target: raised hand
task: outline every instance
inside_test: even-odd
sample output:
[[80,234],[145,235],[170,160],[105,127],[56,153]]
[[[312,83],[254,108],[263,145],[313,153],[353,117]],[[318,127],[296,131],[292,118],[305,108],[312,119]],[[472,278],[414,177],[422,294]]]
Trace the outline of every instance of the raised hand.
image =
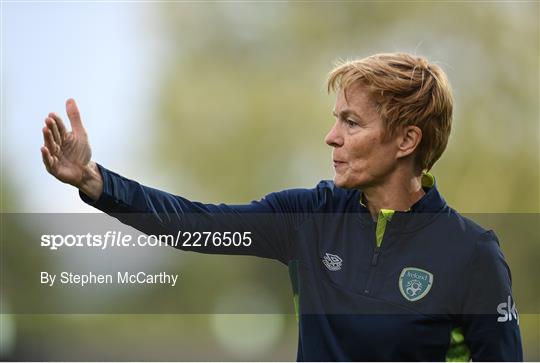
[[73,99],[66,100],[66,110],[71,126],[72,131],[67,130],[61,118],[56,113],[50,113],[45,120],[45,127],[42,129],[45,143],[41,150],[43,161],[48,172],[61,181],[72,185],[80,189],[91,197],[95,199],[101,194],[102,188],[102,179],[95,163],[91,161],[91,150],[86,131],[83,125],[77,105]]

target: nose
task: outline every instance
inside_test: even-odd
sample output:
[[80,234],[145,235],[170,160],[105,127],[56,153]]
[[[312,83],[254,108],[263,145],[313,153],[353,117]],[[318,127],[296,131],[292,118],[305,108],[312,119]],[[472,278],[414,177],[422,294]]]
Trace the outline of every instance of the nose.
[[338,147],[343,145],[343,138],[340,134],[339,130],[338,129],[338,122],[336,122],[333,127],[332,127],[328,133],[325,138],[325,143],[332,147]]

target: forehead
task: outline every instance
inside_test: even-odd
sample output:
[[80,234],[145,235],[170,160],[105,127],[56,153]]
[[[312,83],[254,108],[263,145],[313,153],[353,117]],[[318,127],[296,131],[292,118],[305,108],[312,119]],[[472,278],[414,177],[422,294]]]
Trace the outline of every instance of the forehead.
[[376,109],[375,103],[370,96],[367,87],[357,81],[344,90],[340,89],[337,93],[334,111],[336,114],[345,113],[355,113],[362,117],[370,118],[378,116]]

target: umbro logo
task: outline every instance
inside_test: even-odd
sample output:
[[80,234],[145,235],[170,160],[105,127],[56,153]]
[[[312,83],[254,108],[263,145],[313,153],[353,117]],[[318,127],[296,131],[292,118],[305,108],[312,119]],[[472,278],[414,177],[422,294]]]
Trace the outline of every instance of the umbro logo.
[[331,271],[337,271],[341,269],[342,264],[343,260],[338,256],[333,254],[327,253],[326,253],[324,257],[322,259],[323,264]]

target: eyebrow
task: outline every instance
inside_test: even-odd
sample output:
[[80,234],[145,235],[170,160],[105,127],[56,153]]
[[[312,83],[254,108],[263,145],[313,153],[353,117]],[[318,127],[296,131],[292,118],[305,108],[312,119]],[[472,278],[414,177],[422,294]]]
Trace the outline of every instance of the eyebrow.
[[[346,118],[346,116],[351,115],[355,116],[356,117],[361,121],[364,121],[364,119],[358,115],[358,114],[353,111],[349,109],[347,109],[342,111],[338,114],[343,118]],[[336,117],[338,117],[338,115],[335,110],[332,110],[332,115]]]

